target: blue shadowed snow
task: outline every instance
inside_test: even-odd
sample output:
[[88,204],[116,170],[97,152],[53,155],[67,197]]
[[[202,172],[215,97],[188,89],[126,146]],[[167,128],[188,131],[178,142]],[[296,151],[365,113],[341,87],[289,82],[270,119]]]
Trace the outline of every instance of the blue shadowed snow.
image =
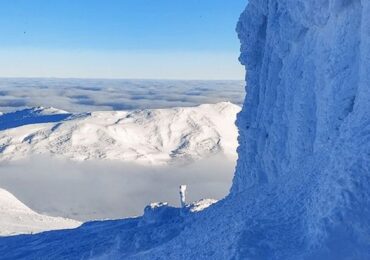
[[[138,250],[144,251],[170,240],[179,235],[186,225],[184,215],[190,216],[199,213],[190,211],[190,208],[183,209],[168,206],[162,203],[156,203],[146,207],[143,217],[120,220],[94,221],[85,223],[79,228],[72,230],[53,231],[32,235],[22,235],[0,238],[0,245],[1,259],[45,259],[45,249],[49,252],[46,258],[51,259],[84,259],[98,255],[109,258],[123,258],[133,254]],[[28,245],[20,247],[25,241]],[[105,256],[108,248],[110,252]],[[38,244],[35,248],[35,243]]]
[[55,111],[51,114],[43,113],[44,109],[42,108],[29,108],[31,109],[26,109],[14,112],[7,113],[0,116],[0,131],[21,126],[33,124],[44,123],[59,122],[64,120],[71,116],[72,114],[64,112]]

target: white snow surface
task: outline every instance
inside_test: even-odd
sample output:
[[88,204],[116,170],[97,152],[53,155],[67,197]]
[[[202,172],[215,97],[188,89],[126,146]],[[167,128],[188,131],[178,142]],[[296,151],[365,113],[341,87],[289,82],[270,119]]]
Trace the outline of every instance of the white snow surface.
[[81,225],[81,222],[69,219],[57,217],[52,217],[36,213],[21,202],[9,192],[3,189],[0,189],[0,236],[6,236],[22,234],[26,234],[37,233],[45,231],[63,229],[68,229],[75,228]]
[[52,107],[48,107],[38,106],[40,107],[35,107],[31,108],[31,110],[33,114],[44,115],[48,116],[48,115],[65,114],[70,114],[67,111],[59,109]]
[[[71,258],[148,259],[370,259],[370,70],[370,0],[249,0],[248,5],[239,22],[237,29],[242,46],[240,59],[247,69],[247,97],[237,121],[240,135],[238,153],[239,157],[233,185],[229,196],[201,212],[184,217],[175,215],[163,221],[145,224],[140,218],[111,222],[89,223],[75,230],[26,237],[4,238],[0,240],[0,251],[5,253],[5,257],[14,258],[27,254],[28,259],[46,258],[61,259],[67,255]],[[33,246],[36,241],[42,248]]]
[[[17,117],[19,124],[15,127],[10,127],[0,132],[0,161],[9,161],[22,159],[35,155],[45,154],[79,161],[96,159],[111,160],[161,165],[172,163],[176,161],[190,161],[200,159],[222,151],[229,157],[236,158],[237,136],[237,129],[234,123],[236,119],[236,114],[240,111],[240,107],[228,102],[222,102],[215,104],[207,104],[196,107],[184,107],[169,109],[136,110],[132,111],[96,112],[72,115],[66,112],[51,108],[36,108],[0,115],[0,123],[3,117],[4,125]],[[28,119],[26,123],[22,124],[24,119]],[[49,118],[55,122],[47,122]]]
[[198,212],[202,211],[207,208],[211,206],[213,204],[217,202],[217,200],[211,199],[202,199],[187,206],[190,212]]

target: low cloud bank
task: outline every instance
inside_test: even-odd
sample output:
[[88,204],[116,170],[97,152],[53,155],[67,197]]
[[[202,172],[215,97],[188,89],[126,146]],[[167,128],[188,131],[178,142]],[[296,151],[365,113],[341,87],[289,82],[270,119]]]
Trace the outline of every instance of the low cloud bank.
[[37,157],[30,160],[4,165],[0,165],[0,187],[6,189],[31,208],[40,213],[71,218],[84,221],[95,219],[118,218],[141,215],[145,206],[151,202],[158,201],[166,201],[173,205],[179,206],[178,185],[187,183],[188,187],[187,201],[191,202],[203,198],[211,198],[220,199],[227,195],[233,175],[235,162],[220,155],[187,165],[174,165],[163,167],[150,167],[126,163],[99,161],[75,162],[53,159],[46,157]]
[[224,101],[229,101],[235,104],[241,105],[244,98],[244,81],[183,81],[161,80],[114,80],[80,79],[32,79],[0,78],[0,112],[7,112],[21,109],[28,107],[42,106],[47,107],[51,106],[71,112],[86,112],[108,110],[123,110],[155,108],[164,108],[180,106],[195,106],[206,103],[216,103]]

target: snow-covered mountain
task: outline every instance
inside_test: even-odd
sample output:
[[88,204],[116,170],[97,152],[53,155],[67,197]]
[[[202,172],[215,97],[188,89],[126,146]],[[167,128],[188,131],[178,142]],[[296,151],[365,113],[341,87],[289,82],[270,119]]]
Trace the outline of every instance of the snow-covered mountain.
[[81,223],[77,221],[63,218],[46,216],[36,213],[21,202],[15,197],[7,191],[3,189],[0,189],[0,236],[5,236],[21,234],[28,234],[35,233],[52,230],[64,229],[68,229],[75,228],[81,225]]
[[197,160],[218,152],[222,152],[231,157],[236,157],[237,137],[237,129],[235,125],[236,115],[240,110],[239,106],[226,102],[202,105],[197,107],[184,107],[180,108],[106,112],[95,112],[83,114],[72,114],[52,108],[34,108],[5,114],[0,117],[0,161],[15,160],[25,158],[33,155],[44,154],[75,160],[101,159],[116,160],[149,164],[166,164],[177,161]]
[[247,67],[248,94],[237,122],[240,134],[238,153],[239,158],[232,189],[228,197],[200,212],[183,216],[173,215],[163,221],[146,223],[142,218],[89,223],[75,230],[45,233],[40,235],[0,239],[0,250],[7,258],[18,258],[26,255],[30,259],[48,258],[57,259],[69,258],[148,259],[370,259],[370,81],[370,0],[329,0],[325,1],[309,0],[248,0],[248,6],[242,15],[237,29],[242,44],[240,61]]
[[62,121],[72,115],[65,111],[57,109],[51,107],[47,108],[41,107],[34,107],[36,108],[31,108],[17,111],[8,113],[0,113],[0,131],[25,125],[41,123],[46,123]]

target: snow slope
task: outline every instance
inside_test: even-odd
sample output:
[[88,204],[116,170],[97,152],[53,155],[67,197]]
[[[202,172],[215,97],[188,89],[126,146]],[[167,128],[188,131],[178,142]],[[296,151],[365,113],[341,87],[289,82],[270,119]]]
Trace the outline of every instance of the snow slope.
[[21,234],[28,234],[41,232],[51,230],[64,229],[68,229],[75,228],[81,225],[80,222],[68,219],[55,217],[51,217],[39,214],[33,211],[4,189],[0,189],[0,236],[5,236]]
[[[370,70],[370,2],[366,0],[248,0],[249,4],[240,19],[237,30],[242,43],[240,60],[247,67],[247,97],[237,121],[240,135],[238,153],[239,157],[232,189],[228,197],[203,211],[180,218],[174,217],[164,222],[150,223],[139,225],[140,219],[130,219],[114,222],[89,223],[75,230],[24,237],[5,238],[0,240],[0,250],[10,257],[26,255],[32,260],[38,257],[61,258],[67,255],[72,258],[185,259],[370,259]],[[43,248],[33,248],[36,240]],[[72,245],[69,241],[80,241]]]
[[215,104],[203,105],[196,107],[127,111],[103,112],[96,112],[72,115],[66,112],[53,109],[34,108],[6,114],[0,116],[0,157],[0,161],[15,160],[38,154],[49,154],[54,156],[76,160],[102,159],[126,161],[149,164],[166,164],[176,161],[196,160],[218,152],[223,152],[227,155],[236,158],[237,130],[234,124],[239,107],[227,102]]
[[35,107],[14,112],[6,113],[4,114],[0,112],[0,131],[3,130],[30,124],[44,123],[51,122],[57,122],[68,118],[71,114],[65,111],[53,108]]

